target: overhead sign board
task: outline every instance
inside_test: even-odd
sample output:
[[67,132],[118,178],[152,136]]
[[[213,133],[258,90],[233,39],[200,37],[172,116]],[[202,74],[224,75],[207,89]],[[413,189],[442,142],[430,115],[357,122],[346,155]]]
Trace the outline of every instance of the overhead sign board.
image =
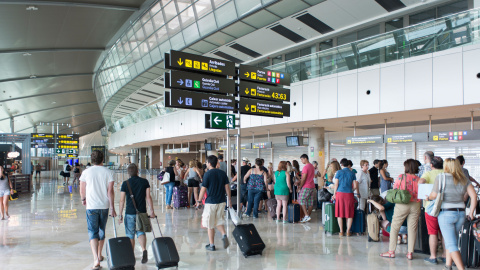
[[429,141],[437,142],[438,141],[453,141],[474,140],[480,140],[480,130],[461,130],[460,131],[456,131],[434,132],[429,132]]
[[414,133],[410,134],[394,134],[384,135],[384,142],[387,143],[398,143],[419,142],[424,142],[428,141],[428,133]]
[[235,99],[233,96],[229,96],[213,94],[200,93],[196,92],[182,90],[172,89],[170,93],[166,92],[165,94],[167,103],[166,101],[165,107],[169,107],[199,110],[218,111],[222,111],[235,110]]
[[54,148],[55,140],[55,135],[50,133],[32,133],[31,136],[31,148]]
[[290,117],[290,104],[286,104],[270,101],[266,101],[246,98],[242,98],[240,101],[239,109],[241,113],[255,115],[274,117]]
[[290,76],[288,73],[269,70],[259,68],[254,66],[244,65],[240,65],[238,73],[240,79],[245,80],[256,82],[272,84],[279,84],[287,86],[290,86],[290,80],[291,82]]
[[213,113],[210,114],[212,115],[206,115],[206,128],[219,129],[234,129],[235,127],[235,115],[231,114]]
[[272,148],[272,142],[260,142],[258,143],[252,143],[252,148],[255,149],[263,149]]
[[347,137],[346,142],[347,145],[366,144],[371,144],[384,143],[384,135],[373,135],[369,136],[361,136],[351,137]]
[[79,135],[75,134],[57,134],[57,148],[77,149],[79,148]]
[[[217,150],[227,150],[228,145],[219,145]],[[235,149],[235,144],[231,144],[231,149]]]
[[[240,148],[241,150],[245,150],[252,149],[252,143],[243,143],[245,144],[240,144]],[[235,148],[236,149],[238,149],[237,145]]]
[[189,153],[190,151],[188,147],[184,148],[180,148],[170,149],[166,149],[165,152],[167,154],[172,154],[185,153]]
[[229,61],[192,54],[173,50],[171,50],[169,54],[165,54],[165,68],[170,69],[179,69],[189,71],[199,72],[212,74],[226,76],[235,76],[235,63]]
[[284,88],[280,86],[276,86],[263,84],[253,83],[254,82],[241,81],[239,85],[238,90],[241,96],[246,97],[256,98],[269,100],[280,101],[285,101],[290,102],[290,90]]
[[165,73],[165,88],[171,88],[188,90],[192,91],[196,91],[209,92],[223,94],[235,94],[235,81],[233,80],[212,76],[196,73],[181,71],[173,70],[169,73]]

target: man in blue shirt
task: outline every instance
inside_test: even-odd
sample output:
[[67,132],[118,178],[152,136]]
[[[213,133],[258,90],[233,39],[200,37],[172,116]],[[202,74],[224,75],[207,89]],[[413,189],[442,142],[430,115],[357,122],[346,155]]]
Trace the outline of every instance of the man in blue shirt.
[[[229,207],[232,207],[230,187],[228,178],[225,172],[217,168],[218,158],[212,155],[207,157],[206,163],[208,170],[204,175],[201,190],[198,198],[203,198],[205,193],[207,193],[207,197],[205,201],[205,207],[202,216],[202,226],[207,228],[208,231],[209,241],[205,248],[211,251],[215,251],[214,239],[215,231],[215,226],[222,234],[223,247],[226,249],[229,245],[229,243],[224,226],[225,220],[225,214],[226,196],[228,196]],[[200,199],[196,204],[197,208],[201,203]]]

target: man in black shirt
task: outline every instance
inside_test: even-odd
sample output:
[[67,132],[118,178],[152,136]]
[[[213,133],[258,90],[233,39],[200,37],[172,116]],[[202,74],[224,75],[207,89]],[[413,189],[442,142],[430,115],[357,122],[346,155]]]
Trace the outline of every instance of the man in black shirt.
[[380,195],[379,186],[379,179],[378,175],[379,173],[378,169],[379,165],[379,160],[377,159],[375,159],[373,163],[375,165],[370,169],[369,170],[371,182],[370,189],[370,195]]
[[[155,216],[152,199],[150,195],[150,186],[147,180],[138,176],[138,167],[132,163],[127,168],[127,172],[130,177],[127,181],[124,181],[121,187],[121,195],[119,209],[120,216],[119,222],[123,223],[123,217],[121,214],[126,200],[127,201],[125,215],[125,225],[126,235],[130,238],[133,248],[135,245],[135,234],[136,234],[143,251],[142,262],[144,264],[148,262],[148,256],[146,248],[146,237],[145,232],[140,231],[136,231],[136,219],[137,209],[139,213],[147,213],[146,202],[148,202],[151,212],[150,218],[154,218]],[[134,205],[131,196],[133,195],[136,207]],[[130,186],[131,192],[129,189],[128,184]]]
[[242,160],[242,164],[241,168],[240,179],[237,178],[238,174],[232,179],[232,183],[233,182],[237,181],[237,190],[240,190],[240,199],[241,203],[240,206],[240,210],[242,210],[244,205],[246,206],[248,198],[247,184],[244,183],[243,180],[245,176],[251,168],[248,164],[249,160],[245,156]]
[[[207,157],[207,162],[206,162],[208,170],[204,175],[199,198],[203,198],[205,193],[207,193],[207,197],[205,201],[205,207],[202,216],[202,226],[207,228],[209,239],[209,244],[207,244],[205,248],[211,251],[215,251],[214,239],[215,231],[215,227],[219,230],[223,237],[222,236],[223,245],[225,249],[229,246],[229,243],[224,226],[225,220],[225,216],[226,194],[228,198],[229,207],[232,207],[230,187],[228,178],[225,172],[216,168],[218,160],[216,156],[211,155]],[[201,203],[199,199],[196,206],[198,207]]]

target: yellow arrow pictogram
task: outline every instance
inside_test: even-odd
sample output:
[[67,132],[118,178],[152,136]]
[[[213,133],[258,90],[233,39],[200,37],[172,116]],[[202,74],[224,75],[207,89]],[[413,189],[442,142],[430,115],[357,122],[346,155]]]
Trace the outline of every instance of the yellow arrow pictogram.
[[181,66],[183,65],[183,62],[181,58],[178,58],[180,59],[176,62]]
[[250,75],[249,72],[246,72],[244,75],[245,75],[248,79]]
[[248,87],[245,91],[246,94],[250,94],[249,93]]
[[250,106],[246,105],[245,110],[248,111],[249,111],[249,107]]

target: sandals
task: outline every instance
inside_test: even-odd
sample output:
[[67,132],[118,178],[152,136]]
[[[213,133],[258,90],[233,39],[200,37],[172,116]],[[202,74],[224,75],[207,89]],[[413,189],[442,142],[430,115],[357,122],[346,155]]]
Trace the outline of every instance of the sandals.
[[351,232],[347,232],[346,235],[348,237],[352,236],[352,233]]
[[413,258],[413,253],[412,252],[408,252],[406,255],[406,257],[408,260],[412,260]]
[[339,236],[344,236],[344,233],[343,232],[339,232]]
[[395,252],[393,251],[389,251],[385,253],[381,253],[380,255],[381,257],[390,258],[395,258]]

